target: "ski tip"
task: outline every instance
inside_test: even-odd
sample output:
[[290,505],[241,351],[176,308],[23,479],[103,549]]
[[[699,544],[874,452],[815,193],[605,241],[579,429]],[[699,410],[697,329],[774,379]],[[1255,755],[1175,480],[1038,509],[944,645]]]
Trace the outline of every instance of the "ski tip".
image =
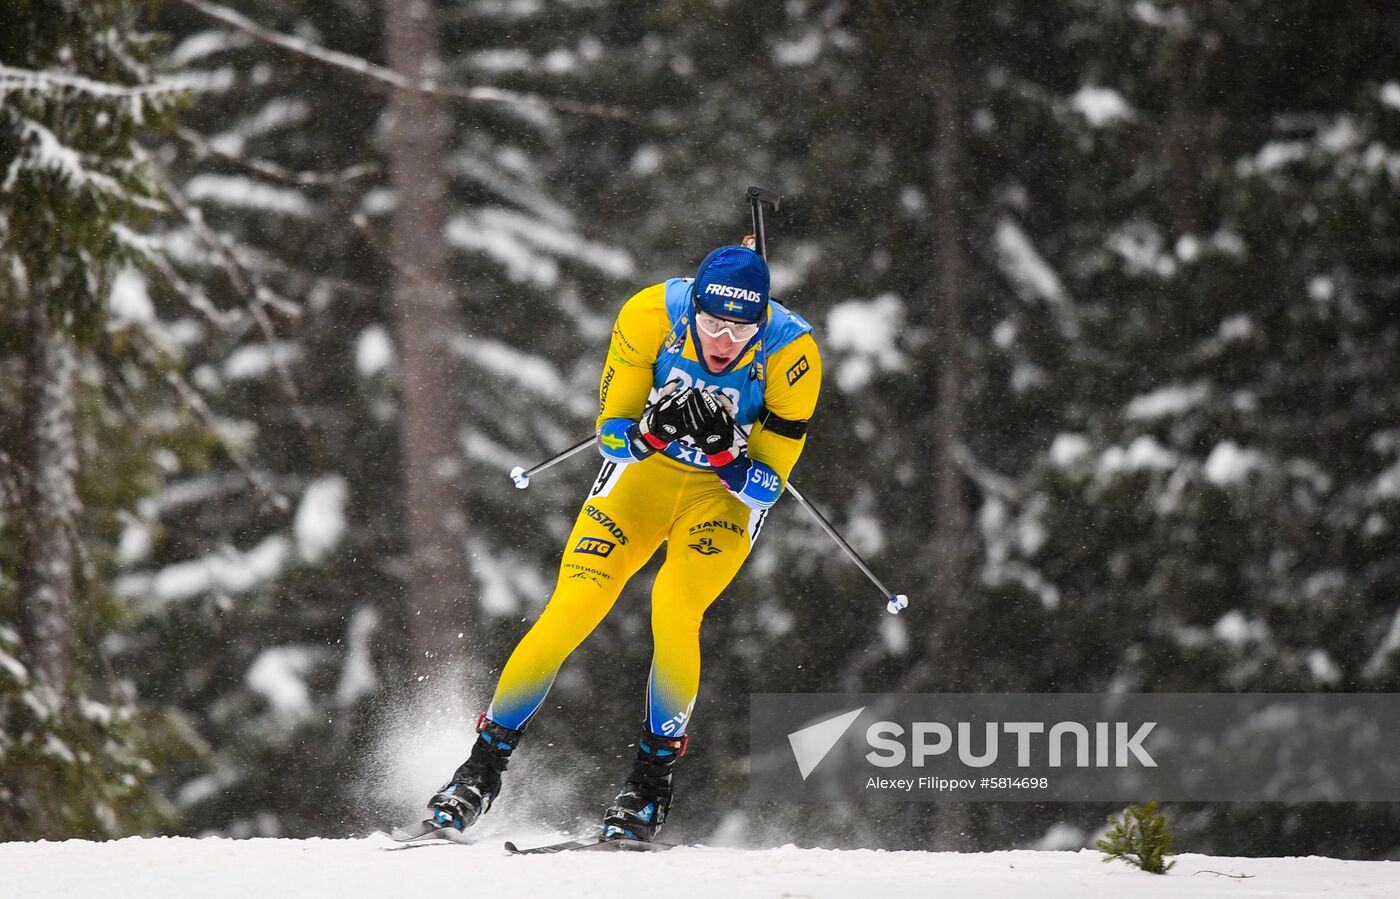
[[506,841],[504,844],[504,848],[507,852],[512,853],[517,853],[520,851],[516,845],[513,841]]
[[394,828],[390,833],[390,839],[401,845],[419,845],[438,842],[449,842],[469,845],[473,840],[467,833],[437,821],[429,819],[407,826]]
[[390,838],[397,842],[411,841],[426,836],[439,827],[435,822],[424,820],[415,824],[393,828],[390,832]]

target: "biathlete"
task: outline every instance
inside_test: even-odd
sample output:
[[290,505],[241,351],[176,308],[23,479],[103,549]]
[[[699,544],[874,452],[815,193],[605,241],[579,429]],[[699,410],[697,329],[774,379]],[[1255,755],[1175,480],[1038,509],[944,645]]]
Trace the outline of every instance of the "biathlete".
[[598,446],[605,460],[567,541],[555,590],[540,616],[514,649],[499,679],[491,705],[479,721],[470,757],[428,804],[439,824],[464,830],[489,809],[501,789],[501,776],[532,718],[541,707],[562,663],[609,612],[625,583],[666,542],[666,557],[652,588],[653,659],[645,695],[645,718],[632,773],[604,817],[604,837],[651,840],[667,817],[673,794],[673,770],[684,751],[700,675],[699,627],[705,611],[737,574],[801,453],[819,394],[822,362],[809,323],[770,298],[770,274],[762,255],[745,246],[724,246],[708,254],[693,279],[677,278],[646,288],[626,301],[616,320],[599,387]]

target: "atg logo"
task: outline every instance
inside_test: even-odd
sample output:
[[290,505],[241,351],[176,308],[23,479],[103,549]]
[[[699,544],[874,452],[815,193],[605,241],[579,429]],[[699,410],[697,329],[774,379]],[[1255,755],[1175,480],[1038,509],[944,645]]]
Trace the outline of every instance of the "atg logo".
[[786,375],[787,381],[790,386],[795,384],[804,375],[809,371],[810,365],[805,355],[804,355],[786,371]]
[[706,286],[706,294],[758,303],[763,300],[760,292],[729,285],[713,283]]
[[582,537],[574,548],[575,552],[605,557],[609,556],[616,546],[613,542],[593,537]]

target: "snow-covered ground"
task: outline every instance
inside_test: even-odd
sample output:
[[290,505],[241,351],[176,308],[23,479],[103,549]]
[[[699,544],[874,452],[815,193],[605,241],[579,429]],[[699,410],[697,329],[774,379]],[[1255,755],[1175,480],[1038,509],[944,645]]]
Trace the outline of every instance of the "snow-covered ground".
[[871,897],[886,899],[937,897],[1088,899],[1095,897],[1341,897],[1400,897],[1400,862],[1343,861],[1323,858],[1258,859],[1183,855],[1168,876],[1152,876],[1118,863],[1103,865],[1097,852],[1010,851],[976,854],[782,848],[762,850],[684,848],[656,854],[578,852],[548,856],[508,857],[498,841],[466,847],[446,843],[399,849],[383,834],[364,839],[334,840],[137,838],[104,843],[74,841],[0,844],[0,894],[13,899],[75,897],[108,899],[321,897],[540,896],[616,898],[643,893],[692,897]]

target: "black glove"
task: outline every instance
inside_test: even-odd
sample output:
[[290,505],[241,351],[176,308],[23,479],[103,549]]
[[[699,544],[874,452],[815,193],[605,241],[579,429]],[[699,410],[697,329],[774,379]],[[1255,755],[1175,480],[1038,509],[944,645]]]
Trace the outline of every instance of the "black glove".
[[734,461],[738,455],[735,436],[735,425],[732,402],[725,396],[716,392],[700,390],[692,390],[687,400],[687,419],[692,421],[690,435],[696,445],[706,456],[711,466],[718,469]]
[[629,430],[629,440],[634,454],[640,459],[664,448],[674,441],[690,434],[693,416],[687,416],[687,409],[693,389],[683,386],[679,380],[673,380],[662,387],[656,400],[645,409],[638,423]]

